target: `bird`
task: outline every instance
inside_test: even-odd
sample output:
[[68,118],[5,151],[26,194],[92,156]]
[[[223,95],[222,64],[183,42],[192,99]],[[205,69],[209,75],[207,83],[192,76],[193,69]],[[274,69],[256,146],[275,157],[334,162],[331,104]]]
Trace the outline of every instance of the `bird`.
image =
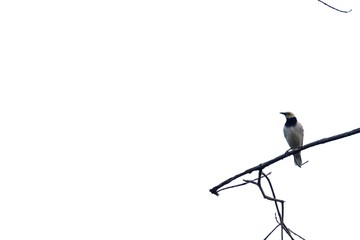
[[[304,131],[304,130],[302,126],[295,116],[292,112],[280,112],[280,114],[282,114],[286,117],[286,121],[283,129],[284,135],[285,138],[287,142],[292,149],[295,149],[302,146],[303,145]],[[300,152],[295,154],[294,155],[294,161],[297,166],[301,167],[302,164],[302,160]]]

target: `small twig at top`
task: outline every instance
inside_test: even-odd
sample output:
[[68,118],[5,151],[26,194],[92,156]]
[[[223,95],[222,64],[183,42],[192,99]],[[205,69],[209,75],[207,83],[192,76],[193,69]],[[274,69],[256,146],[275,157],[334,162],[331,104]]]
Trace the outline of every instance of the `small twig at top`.
[[321,1],[323,0],[317,0],[322,3],[330,8],[331,8],[337,11],[344,13],[348,13],[352,11],[352,9],[351,9],[347,11],[341,10],[330,5],[325,2]]

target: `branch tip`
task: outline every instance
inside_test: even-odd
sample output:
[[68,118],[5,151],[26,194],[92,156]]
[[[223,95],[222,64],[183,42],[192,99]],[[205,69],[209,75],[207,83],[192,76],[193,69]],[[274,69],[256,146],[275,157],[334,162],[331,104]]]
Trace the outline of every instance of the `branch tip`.
[[211,193],[217,196],[219,196],[219,194],[217,190],[213,188],[209,190]]

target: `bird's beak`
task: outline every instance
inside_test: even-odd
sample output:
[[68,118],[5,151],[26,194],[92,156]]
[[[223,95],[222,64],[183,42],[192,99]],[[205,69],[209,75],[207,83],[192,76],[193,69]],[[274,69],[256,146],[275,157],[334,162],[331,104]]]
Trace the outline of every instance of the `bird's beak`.
[[280,114],[286,115],[286,113],[284,112],[280,112]]

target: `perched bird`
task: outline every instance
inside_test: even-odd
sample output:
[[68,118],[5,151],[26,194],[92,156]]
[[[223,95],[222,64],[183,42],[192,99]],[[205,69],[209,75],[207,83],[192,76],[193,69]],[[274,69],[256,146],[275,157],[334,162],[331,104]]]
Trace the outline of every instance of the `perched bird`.
[[[284,135],[288,143],[291,148],[296,148],[302,146],[303,144],[304,131],[302,126],[297,120],[297,119],[293,113],[289,112],[281,112],[286,118],[286,122],[283,129]],[[294,161],[297,166],[301,167],[302,163],[301,155],[300,152],[295,154],[294,155]]]

